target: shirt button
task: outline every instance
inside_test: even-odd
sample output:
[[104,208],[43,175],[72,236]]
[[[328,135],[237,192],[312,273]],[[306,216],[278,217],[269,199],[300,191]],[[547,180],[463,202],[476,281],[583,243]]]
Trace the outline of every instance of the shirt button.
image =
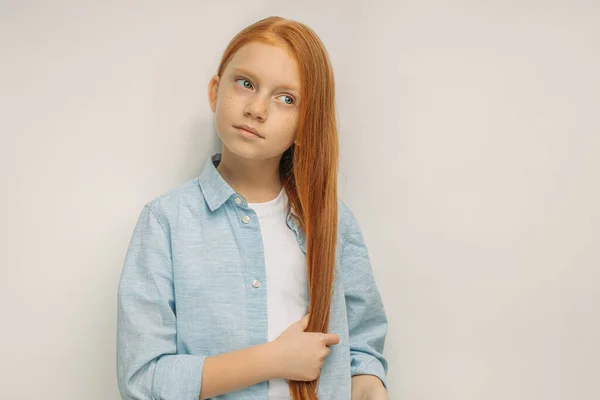
[[254,280],[252,284],[253,287],[255,288],[259,288],[260,286],[260,281],[258,280]]
[[236,204],[240,205],[242,201],[241,200],[239,197],[236,197],[235,200]]
[[242,219],[243,222],[247,224],[248,222],[249,224],[250,218],[250,217],[246,215],[246,217],[245,215]]

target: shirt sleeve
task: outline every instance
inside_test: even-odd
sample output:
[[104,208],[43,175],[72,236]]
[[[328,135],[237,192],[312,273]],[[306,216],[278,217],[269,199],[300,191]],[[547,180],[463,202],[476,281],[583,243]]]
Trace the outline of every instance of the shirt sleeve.
[[176,317],[170,240],[149,204],[142,209],[137,222],[125,258],[118,287],[117,344],[117,368],[118,388],[123,399],[154,400],[199,400],[202,374],[205,356],[199,355],[177,354],[176,331]]
[[387,390],[387,383],[386,378],[388,365],[383,353],[388,323],[381,297],[376,284],[370,261],[369,254],[358,222],[351,213],[349,226],[344,239],[342,258],[342,271],[349,330],[349,337],[351,361],[351,375],[373,375],[378,377]]

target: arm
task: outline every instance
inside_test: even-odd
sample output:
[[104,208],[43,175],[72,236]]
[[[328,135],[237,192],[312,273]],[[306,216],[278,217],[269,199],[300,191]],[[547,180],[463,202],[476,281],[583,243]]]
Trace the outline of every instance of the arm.
[[388,400],[388,396],[387,391],[382,382],[378,377],[371,375],[356,375],[352,377],[351,390],[351,400]]
[[148,204],[140,213],[125,257],[118,288],[117,343],[117,369],[118,387],[122,398],[130,400],[178,399],[187,400],[197,400],[199,396],[201,380],[205,357],[201,355],[191,355],[177,354],[176,341],[176,318],[171,259],[170,239]]
[[278,352],[275,348],[275,342],[270,342],[231,352],[206,358],[202,378],[202,382],[200,400],[205,399],[244,388],[271,379],[282,377],[278,371],[278,362],[274,362],[277,358]]
[[365,378],[356,379],[355,376],[371,375],[377,378],[387,390],[386,376],[387,372],[387,362],[383,355],[384,344],[387,332],[387,319],[381,297],[376,285],[366,245],[358,222],[350,212],[350,222],[344,238],[342,258],[342,271],[348,319],[351,362],[351,372],[353,385],[359,381],[373,381]]
[[117,347],[117,364],[118,386],[122,398],[132,400],[197,400],[239,389],[279,376],[277,350],[272,343],[267,343],[225,354],[207,357],[203,355],[177,354],[176,337],[176,319],[170,241],[165,230],[150,207],[146,204],[138,218],[125,259],[118,288]]

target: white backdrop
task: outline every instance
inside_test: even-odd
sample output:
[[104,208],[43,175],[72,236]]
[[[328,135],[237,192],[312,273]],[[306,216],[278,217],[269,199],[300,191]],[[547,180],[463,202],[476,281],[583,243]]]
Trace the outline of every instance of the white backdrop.
[[325,42],[335,67],[341,146],[341,194],[361,223],[390,322],[385,352],[389,360],[390,399],[432,400],[503,399],[588,400],[600,398],[600,311],[600,122],[600,4],[596,1],[318,1],[287,2],[277,1],[118,1],[0,1],[0,171],[2,182],[2,346],[0,392],[5,399],[117,399],[115,359],[117,281],[137,215],[146,201],[199,174],[207,155],[219,147],[206,94],[207,84],[229,39],[243,27],[271,14],[297,19],[311,26]]

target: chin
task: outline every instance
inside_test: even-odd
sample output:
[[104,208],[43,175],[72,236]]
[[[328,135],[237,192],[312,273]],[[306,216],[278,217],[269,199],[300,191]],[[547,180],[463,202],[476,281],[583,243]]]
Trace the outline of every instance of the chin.
[[250,159],[258,159],[262,158],[260,149],[256,146],[245,142],[241,140],[236,140],[235,138],[231,140],[222,141],[223,146],[227,148],[227,151],[241,158]]

